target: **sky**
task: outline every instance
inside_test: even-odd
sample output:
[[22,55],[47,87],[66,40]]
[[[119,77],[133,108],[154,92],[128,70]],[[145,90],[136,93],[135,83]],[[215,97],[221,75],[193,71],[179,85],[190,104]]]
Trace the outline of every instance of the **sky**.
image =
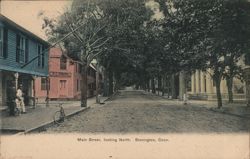
[[37,15],[41,12],[44,12],[44,15],[48,17],[56,17],[66,9],[71,3],[71,1],[67,0],[62,0],[58,1],[52,0],[42,1],[38,0],[38,1],[33,0],[27,1],[29,0],[14,1],[16,0],[0,0],[1,5],[0,9],[0,13],[7,17],[21,26],[42,38],[46,40],[46,36],[42,27],[43,22],[42,18]]
[[[72,1],[70,0],[45,0],[47,1],[39,0],[0,0],[0,13],[7,17],[21,26],[42,38],[46,40],[47,39],[45,33],[45,32],[42,28],[43,21],[41,17],[38,16],[39,13],[43,12],[45,16],[52,18],[54,18],[58,16],[63,13],[64,10],[70,6]],[[153,8],[155,15],[151,18],[156,19],[161,19],[163,16],[161,12],[159,10],[159,4],[156,3],[152,1],[149,1],[147,5]]]

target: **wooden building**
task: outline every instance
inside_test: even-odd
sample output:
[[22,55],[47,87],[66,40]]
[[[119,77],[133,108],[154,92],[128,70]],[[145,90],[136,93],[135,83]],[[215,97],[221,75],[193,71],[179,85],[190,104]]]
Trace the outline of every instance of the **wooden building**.
[[[26,105],[34,105],[34,82],[36,77],[44,77],[48,76],[48,54],[46,49],[50,45],[45,41],[37,36],[8,18],[0,14],[0,107],[2,108],[7,106],[8,101],[13,94],[14,93],[10,93],[13,88],[16,89],[19,85],[23,85],[24,99]],[[29,61],[35,59],[31,62]]]

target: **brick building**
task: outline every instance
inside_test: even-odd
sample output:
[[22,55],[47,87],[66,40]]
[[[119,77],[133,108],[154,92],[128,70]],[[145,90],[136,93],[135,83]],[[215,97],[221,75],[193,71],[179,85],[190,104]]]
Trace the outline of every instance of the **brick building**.
[[[56,99],[65,100],[76,100],[80,99],[80,95],[81,91],[80,89],[81,77],[81,65],[77,62],[68,57],[63,54],[60,48],[52,48],[49,52],[49,77],[48,79],[44,78],[38,78],[36,81],[36,96],[40,101],[44,101],[48,93],[48,95],[49,99],[52,100],[58,100]],[[91,64],[89,68],[88,69],[88,97],[94,96],[95,94],[95,87],[96,85],[95,80],[96,72],[95,67]],[[47,91],[47,85],[48,87],[48,92]]]

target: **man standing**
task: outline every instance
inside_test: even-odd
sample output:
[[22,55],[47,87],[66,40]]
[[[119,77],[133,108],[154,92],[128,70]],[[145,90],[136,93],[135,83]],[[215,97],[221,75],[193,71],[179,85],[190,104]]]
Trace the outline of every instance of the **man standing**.
[[22,89],[22,85],[21,84],[17,91],[16,96],[19,101],[21,109],[22,114],[23,113],[26,113],[24,101]]

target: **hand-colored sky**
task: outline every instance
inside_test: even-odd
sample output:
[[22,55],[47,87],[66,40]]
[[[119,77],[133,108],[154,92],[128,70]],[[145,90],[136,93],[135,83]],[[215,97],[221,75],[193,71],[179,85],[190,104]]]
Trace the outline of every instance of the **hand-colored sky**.
[[[66,8],[70,7],[71,3],[71,0],[45,0],[47,1],[39,0],[0,0],[0,13],[4,15],[13,21],[30,31],[35,34],[44,39],[46,39],[45,32],[42,28],[43,21],[41,17],[38,16],[39,13],[43,12],[45,16],[52,18],[56,17],[62,13]],[[152,18],[158,19],[162,18],[163,14],[159,11],[159,7],[158,4],[152,1],[150,1],[147,5],[152,7],[153,10],[155,14]]]
[[1,5],[0,10],[1,14],[2,14],[18,24],[22,26],[28,30],[44,39],[46,39],[46,38],[45,34],[43,29],[42,31],[42,26],[43,22],[42,18],[37,15],[42,11],[43,13],[44,11],[45,16],[52,17],[56,17],[61,13],[71,4],[71,1],[64,0],[56,1],[52,0],[40,1],[29,0],[31,1],[26,0],[18,1],[6,0],[0,1]]

